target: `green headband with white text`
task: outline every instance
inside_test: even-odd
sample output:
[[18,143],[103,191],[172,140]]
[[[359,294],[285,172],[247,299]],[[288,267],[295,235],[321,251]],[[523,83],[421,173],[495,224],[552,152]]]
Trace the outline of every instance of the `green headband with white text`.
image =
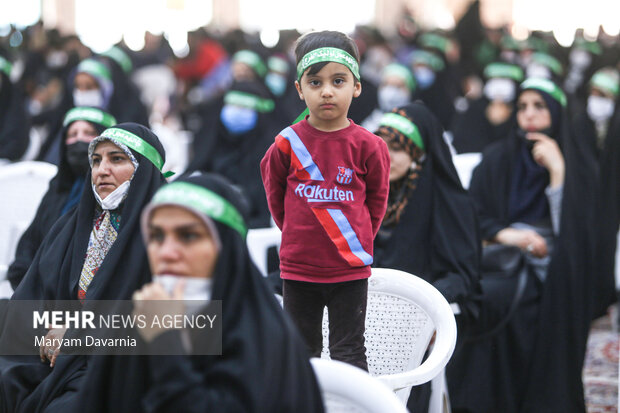
[[[118,128],[108,128],[99,136],[117,141],[136,151],[146,158],[161,171],[164,164],[163,158],[155,148],[147,142],[138,136],[126,130]],[[173,172],[165,172],[163,177],[168,177],[174,174]]]
[[186,182],[174,182],[164,186],[156,192],[151,203],[154,207],[161,204],[173,204],[187,207],[203,214],[239,232],[244,240],[248,231],[242,216],[234,206],[228,201],[216,193],[201,186]]
[[317,63],[326,62],[332,62],[339,63],[350,69],[356,79],[360,81],[359,65],[356,59],[344,50],[332,47],[322,47],[308,52],[300,61],[297,66],[297,79],[300,80],[304,72],[311,66]]
[[390,127],[397,130],[409,139],[421,149],[424,150],[425,146],[422,138],[416,125],[410,120],[403,116],[396,113],[385,113],[381,119],[380,123],[380,127],[383,126]]
[[268,113],[273,111],[275,107],[275,104],[273,100],[259,97],[249,93],[237,91],[230,91],[224,95],[224,103],[230,105],[239,106],[255,110],[261,113]]

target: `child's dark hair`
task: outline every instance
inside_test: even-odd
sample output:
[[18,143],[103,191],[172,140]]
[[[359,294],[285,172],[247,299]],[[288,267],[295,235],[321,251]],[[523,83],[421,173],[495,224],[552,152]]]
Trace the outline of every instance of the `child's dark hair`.
[[[360,60],[359,53],[357,46],[353,39],[341,32],[335,31],[323,31],[319,32],[310,32],[305,34],[298,39],[295,47],[296,63],[298,64],[306,54],[316,49],[324,47],[332,47],[344,50],[352,56],[359,64]],[[318,73],[328,62],[319,62],[309,67],[308,75],[312,75]]]

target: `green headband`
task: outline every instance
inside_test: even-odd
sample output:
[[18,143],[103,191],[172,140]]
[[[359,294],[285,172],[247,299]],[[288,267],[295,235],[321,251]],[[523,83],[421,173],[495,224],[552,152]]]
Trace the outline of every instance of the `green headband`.
[[385,113],[380,122],[380,126],[385,126],[393,128],[400,132],[413,142],[417,146],[423,150],[425,149],[424,143],[422,138],[416,125],[411,121],[405,117],[396,113]]
[[125,73],[131,72],[133,66],[131,60],[127,54],[121,49],[115,46],[101,54],[110,58],[119,64]]
[[332,47],[323,47],[310,51],[302,58],[297,66],[297,78],[300,80],[304,72],[311,66],[317,63],[326,62],[333,62],[341,64],[350,69],[356,79],[360,81],[359,64],[355,58],[345,51],[341,49]]
[[563,71],[562,65],[560,61],[554,57],[548,54],[544,53],[537,52],[532,54],[532,61],[539,63],[545,66],[551,70],[555,74],[559,76],[562,75]]
[[547,79],[541,78],[529,78],[524,81],[520,86],[521,90],[533,89],[542,91],[547,93],[564,107],[566,106],[567,102],[566,97],[564,93],[556,84],[551,81]]
[[440,35],[433,33],[425,33],[420,36],[419,42],[421,46],[426,47],[433,48],[439,50],[445,54],[450,46],[450,40]]
[[440,71],[444,69],[445,65],[442,59],[437,55],[435,53],[423,50],[417,50],[411,53],[411,65],[419,64],[423,64],[428,66],[432,68],[436,72]]
[[[136,151],[146,158],[161,171],[164,163],[162,157],[154,147],[138,136],[126,130],[118,128],[108,128],[99,136],[117,141]],[[172,171],[164,173],[164,177],[168,177],[172,175]]]
[[511,79],[517,82],[523,81],[524,75],[523,70],[519,66],[510,64],[500,63],[490,63],[484,70],[484,76],[487,78],[506,78]]
[[0,56],[0,71],[5,73],[8,76],[10,76],[12,70],[12,66],[11,62],[4,58],[5,57]]
[[267,71],[267,67],[261,58],[258,54],[252,51],[248,50],[241,50],[234,54],[232,58],[233,62],[238,62],[243,63],[249,66],[262,78],[266,75]]
[[582,38],[577,38],[574,43],[574,46],[588,51],[593,54],[599,55],[602,54],[602,49],[600,44],[596,42],[594,42],[588,41]]
[[224,103],[227,104],[253,109],[261,113],[268,113],[273,111],[275,107],[275,104],[273,100],[259,97],[249,93],[237,91],[229,91],[224,97]]
[[383,70],[382,77],[391,76],[396,76],[404,80],[409,90],[413,91],[416,86],[415,80],[410,70],[406,67],[400,64],[393,63],[387,65]]
[[186,182],[174,182],[164,186],[156,192],[152,201],[152,205],[169,204],[184,206],[204,214],[212,219],[228,226],[240,233],[244,240],[248,230],[241,215],[235,207],[224,198],[212,191],[198,185]]
[[116,124],[116,119],[111,115],[96,108],[88,107],[77,107],[68,111],[63,121],[63,127],[65,127],[74,121],[81,120],[87,121],[101,125],[108,128]]
[[620,86],[618,76],[614,76],[612,73],[599,71],[593,75],[591,80],[590,85],[617,96],[620,90]]
[[96,77],[103,78],[111,81],[111,75],[107,67],[102,63],[92,59],[87,59],[78,64],[77,70],[78,73],[82,72],[90,74]]

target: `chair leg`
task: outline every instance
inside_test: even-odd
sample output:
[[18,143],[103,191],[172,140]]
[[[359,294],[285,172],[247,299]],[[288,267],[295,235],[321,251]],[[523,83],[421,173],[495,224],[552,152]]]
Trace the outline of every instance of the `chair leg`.
[[451,413],[451,409],[448,392],[446,384],[445,375],[445,370],[442,370],[431,382],[431,394],[429,404],[429,408],[428,413]]

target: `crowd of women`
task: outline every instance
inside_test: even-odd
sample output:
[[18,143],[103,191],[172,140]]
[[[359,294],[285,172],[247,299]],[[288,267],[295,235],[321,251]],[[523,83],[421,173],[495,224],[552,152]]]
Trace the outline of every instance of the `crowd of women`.
[[[258,164],[277,133],[295,120],[305,107],[297,94],[292,46],[300,33],[283,30],[275,48],[263,47],[256,36],[238,30],[222,33],[201,29],[189,34],[189,55],[179,59],[162,37],[147,34],[144,49],[136,53],[120,43],[104,53],[94,53],[75,36],[64,36],[37,23],[23,32],[21,46],[0,38],[0,157],[9,162],[40,160],[59,166],[29,228],[22,236],[7,276],[14,290],[13,300],[133,300],[137,307],[144,300],[178,298],[223,300],[222,356],[183,356],[184,340],[176,331],[141,338],[151,349],[179,349],[179,356],[122,357],[65,355],[57,345],[42,345],[38,356],[0,356],[0,412],[69,411],[182,411],[321,412],[322,400],[305,349],[293,325],[276,301],[273,289],[252,265],[244,239],[248,229],[272,225]],[[385,140],[390,151],[390,188],[387,211],[374,244],[374,266],[402,269],[430,281],[449,302],[458,304],[458,345],[446,372],[450,399],[454,412],[585,412],[582,370],[590,322],[615,302],[614,271],[619,212],[620,78],[620,41],[601,32],[597,40],[578,32],[571,47],[561,47],[550,34],[535,32],[518,41],[505,29],[487,29],[480,24],[476,2],[452,31],[423,29],[405,12],[392,39],[370,26],[359,26],[352,35],[360,51],[362,94],[352,104],[348,117]],[[452,161],[455,153],[483,153],[466,190]],[[427,397],[423,387],[412,392],[408,407],[421,410]],[[10,313],[0,316],[0,341],[12,337],[5,319]],[[193,137],[187,152],[179,152],[181,129]],[[50,329],[46,336],[63,338],[65,329]],[[186,281],[170,288],[169,273]],[[201,345],[201,337],[191,337],[189,347]]]

